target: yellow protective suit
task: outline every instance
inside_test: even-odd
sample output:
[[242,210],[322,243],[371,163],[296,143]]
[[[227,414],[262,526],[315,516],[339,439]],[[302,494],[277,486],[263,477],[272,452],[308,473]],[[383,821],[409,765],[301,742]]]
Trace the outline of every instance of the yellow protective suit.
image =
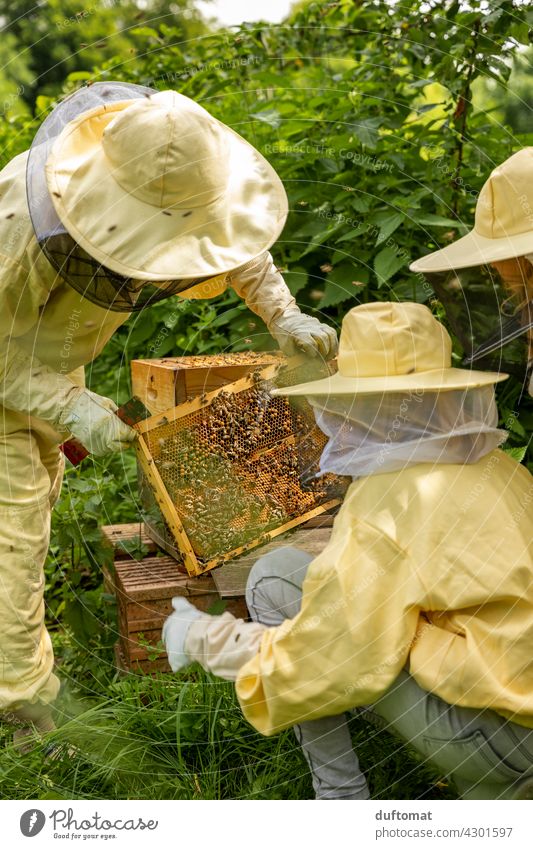
[[[128,318],[128,314],[108,311],[86,300],[59,277],[40,250],[34,235],[26,201],[25,175],[27,152],[14,158],[0,173],[0,314],[3,322],[0,337],[0,406],[0,712],[34,701],[49,703],[57,694],[59,683],[53,672],[53,651],[44,624],[44,565],[49,539],[51,509],[60,489],[63,466],[58,446],[69,434],[57,426],[58,412],[77,384],[83,384],[83,366],[95,359],[116,329]],[[280,274],[276,272],[268,251],[230,276],[222,274],[178,296],[200,298],[217,296],[230,282],[251,308],[268,320],[282,314],[294,301]]]
[[236,680],[236,691],[245,717],[266,736],[303,721],[324,716],[334,716],[359,705],[369,705],[387,691],[408,661],[410,674],[425,691],[434,692],[448,703],[474,708],[490,708],[522,725],[533,727],[533,480],[526,469],[497,448],[474,464],[418,464],[396,472],[364,476],[352,482],[336,520],[329,543],[307,568],[300,614],[275,628],[234,619],[228,613],[214,619],[204,614],[191,625],[185,644],[185,654],[216,674]]
[[60,279],[42,254],[36,242],[26,204],[25,180],[26,154],[22,154],[10,162],[0,174],[1,215],[0,220],[0,312],[2,319],[0,350],[1,389],[0,470],[0,710],[13,709],[28,701],[50,702],[56,697],[59,683],[53,672],[53,651],[44,624],[44,563],[48,547],[51,509],[60,490],[63,466],[59,445],[69,434],[65,431],[59,431],[48,420],[57,402],[57,394],[75,384],[83,384],[83,366],[95,357],[127,315],[105,311],[85,300]]

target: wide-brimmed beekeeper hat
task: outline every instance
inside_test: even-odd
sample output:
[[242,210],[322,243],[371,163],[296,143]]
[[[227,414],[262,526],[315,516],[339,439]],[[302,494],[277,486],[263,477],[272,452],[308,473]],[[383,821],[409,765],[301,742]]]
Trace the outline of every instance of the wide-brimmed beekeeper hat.
[[414,272],[438,272],[470,267],[522,256],[533,252],[533,147],[526,147],[514,154],[494,169],[480,191],[476,205],[474,228],[463,237],[443,248],[414,261],[409,267]]
[[358,306],[349,311],[343,320],[339,343],[338,372],[326,378],[306,383],[275,389],[272,394],[290,396],[347,395],[397,392],[440,391],[471,388],[497,383],[507,378],[506,374],[455,368],[451,365],[452,342],[447,331],[426,306],[416,303],[376,302]]
[[46,183],[59,219],[76,243],[103,266],[124,277],[147,281],[194,280],[236,269],[271,246],[283,229],[288,209],[286,193],[274,169],[252,145],[192,100],[174,91],[162,91],[99,105],[69,121],[55,141],[46,162]]

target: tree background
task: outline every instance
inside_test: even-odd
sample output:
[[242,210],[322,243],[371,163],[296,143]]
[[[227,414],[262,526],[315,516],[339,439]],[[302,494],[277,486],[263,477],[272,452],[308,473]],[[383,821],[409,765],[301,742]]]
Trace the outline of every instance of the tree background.
[[[112,79],[177,90],[193,98],[255,145],[273,164],[285,184],[291,206],[287,225],[273,253],[301,307],[338,327],[346,311],[358,303],[379,299],[417,300],[428,304],[441,320],[447,321],[441,306],[422,279],[407,270],[410,260],[457,238],[472,227],[477,194],[493,167],[521,148],[533,144],[531,66],[533,12],[516,0],[443,0],[300,2],[281,26],[258,22],[228,29],[214,28],[201,18],[193,2],[91,2],[85,9],[73,0],[40,3],[0,0],[4,28],[0,51],[1,165],[28,146],[41,120],[63,95],[83,84]],[[34,773],[0,756],[0,778],[4,795],[14,798],[65,793],[65,798],[304,798],[311,795],[307,772],[289,733],[269,741],[254,734],[242,720],[230,686],[192,670],[174,679],[120,679],[114,669],[112,649],[117,634],[113,600],[102,590],[100,524],[139,520],[134,458],[127,454],[70,469],[55,515],[47,576],[48,620],[66,687],[62,703],[65,734],[91,755],[73,778],[67,763],[33,764]],[[130,396],[129,363],[131,358],[268,348],[272,343],[263,325],[231,291],[211,302],[165,302],[129,319],[86,372],[90,387],[121,402]],[[373,793],[388,798],[448,797],[454,792],[385,735],[370,734],[354,721],[353,734],[369,764]],[[498,388],[500,413],[516,456],[529,463],[533,408],[514,379]]]

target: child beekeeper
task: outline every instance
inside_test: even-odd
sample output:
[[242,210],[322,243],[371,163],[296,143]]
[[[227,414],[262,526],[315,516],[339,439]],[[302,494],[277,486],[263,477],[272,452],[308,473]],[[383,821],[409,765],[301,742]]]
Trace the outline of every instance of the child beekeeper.
[[244,715],[259,732],[268,736],[293,725],[308,762],[317,799],[366,799],[370,793],[350,741],[345,712],[365,706],[452,780],[463,798],[526,798],[533,790],[533,548],[532,475],[499,447],[507,435],[499,427],[493,386],[507,375],[451,367],[451,339],[426,306],[413,303],[372,303],[353,308],[343,320],[338,359],[339,372],[327,379],[277,390],[279,394],[307,397],[314,408],[318,424],[329,438],[321,459],[321,471],[350,475],[353,480],[335,522],[329,543],[315,559],[304,551],[284,546],[259,558],[249,576],[246,599],[253,621],[244,623],[228,613],[215,617],[198,611],[183,598],[175,598],[163,634],[171,666],[175,671],[193,660],[223,678],[233,680]]
[[462,344],[466,355],[465,364],[512,373],[522,381],[525,389],[533,395],[533,146],[518,151],[493,170],[481,190],[476,204],[474,228],[461,238],[441,249],[421,257],[409,265],[412,271],[422,274],[443,303],[451,326]]
[[84,388],[83,365],[92,362],[127,316],[167,297],[211,298],[231,285],[265,324],[284,351],[331,357],[337,350],[334,330],[301,313],[268,252],[284,227],[288,200],[278,175],[258,151],[196,103],[173,91],[158,91],[122,83],[100,83],[79,90],[59,104],[42,124],[29,151],[14,158],[0,173],[0,304],[3,322],[1,368],[0,567],[0,717],[19,726],[18,733],[53,729],[50,705],[58,694],[59,682],[53,671],[53,649],[44,622],[44,565],[50,533],[50,511],[59,492],[63,467],[59,444],[72,435],[97,456],[127,448],[137,434],[114,414],[115,403]]

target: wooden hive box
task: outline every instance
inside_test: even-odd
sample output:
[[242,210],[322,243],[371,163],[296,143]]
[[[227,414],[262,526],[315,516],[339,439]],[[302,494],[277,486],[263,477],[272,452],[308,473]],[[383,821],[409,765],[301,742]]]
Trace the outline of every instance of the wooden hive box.
[[[117,601],[119,640],[116,653],[118,664],[122,669],[147,673],[170,670],[161,642],[161,631],[164,621],[172,611],[171,599],[175,596],[184,596],[200,610],[217,609],[221,604],[221,597],[211,576],[207,575],[192,578],[185,574],[183,564],[168,556],[156,556],[155,545],[142,528],[139,538],[139,524],[104,526],[101,531],[114,552],[113,570],[104,573],[106,588],[115,593]],[[231,589],[223,603],[224,609],[239,617],[246,618],[248,614],[244,599],[239,589],[234,596]],[[132,558],[129,552],[137,540],[149,553],[141,559]]]
[[279,351],[265,353],[257,352],[241,352],[216,355],[172,357],[160,359],[140,359],[131,361],[132,391],[153,414],[163,412],[207,392],[218,389],[243,377],[255,370],[285,359]]
[[[325,514],[312,519],[287,537],[278,537],[269,543],[259,552],[251,552],[215,571],[196,577],[190,577],[182,572],[184,566],[168,556],[155,557],[156,547],[140,523],[105,526],[100,530],[112,551],[114,559],[113,568],[104,573],[107,590],[115,594],[117,599],[119,636],[115,649],[117,666],[124,671],[145,674],[171,672],[161,642],[161,631],[164,620],[172,612],[171,599],[178,594],[184,596],[200,610],[220,613],[223,609],[242,619],[249,618],[244,595],[249,572],[259,555],[288,544],[300,547],[316,557],[329,541],[334,516]],[[137,559],[130,555],[140,544],[146,554]]]

